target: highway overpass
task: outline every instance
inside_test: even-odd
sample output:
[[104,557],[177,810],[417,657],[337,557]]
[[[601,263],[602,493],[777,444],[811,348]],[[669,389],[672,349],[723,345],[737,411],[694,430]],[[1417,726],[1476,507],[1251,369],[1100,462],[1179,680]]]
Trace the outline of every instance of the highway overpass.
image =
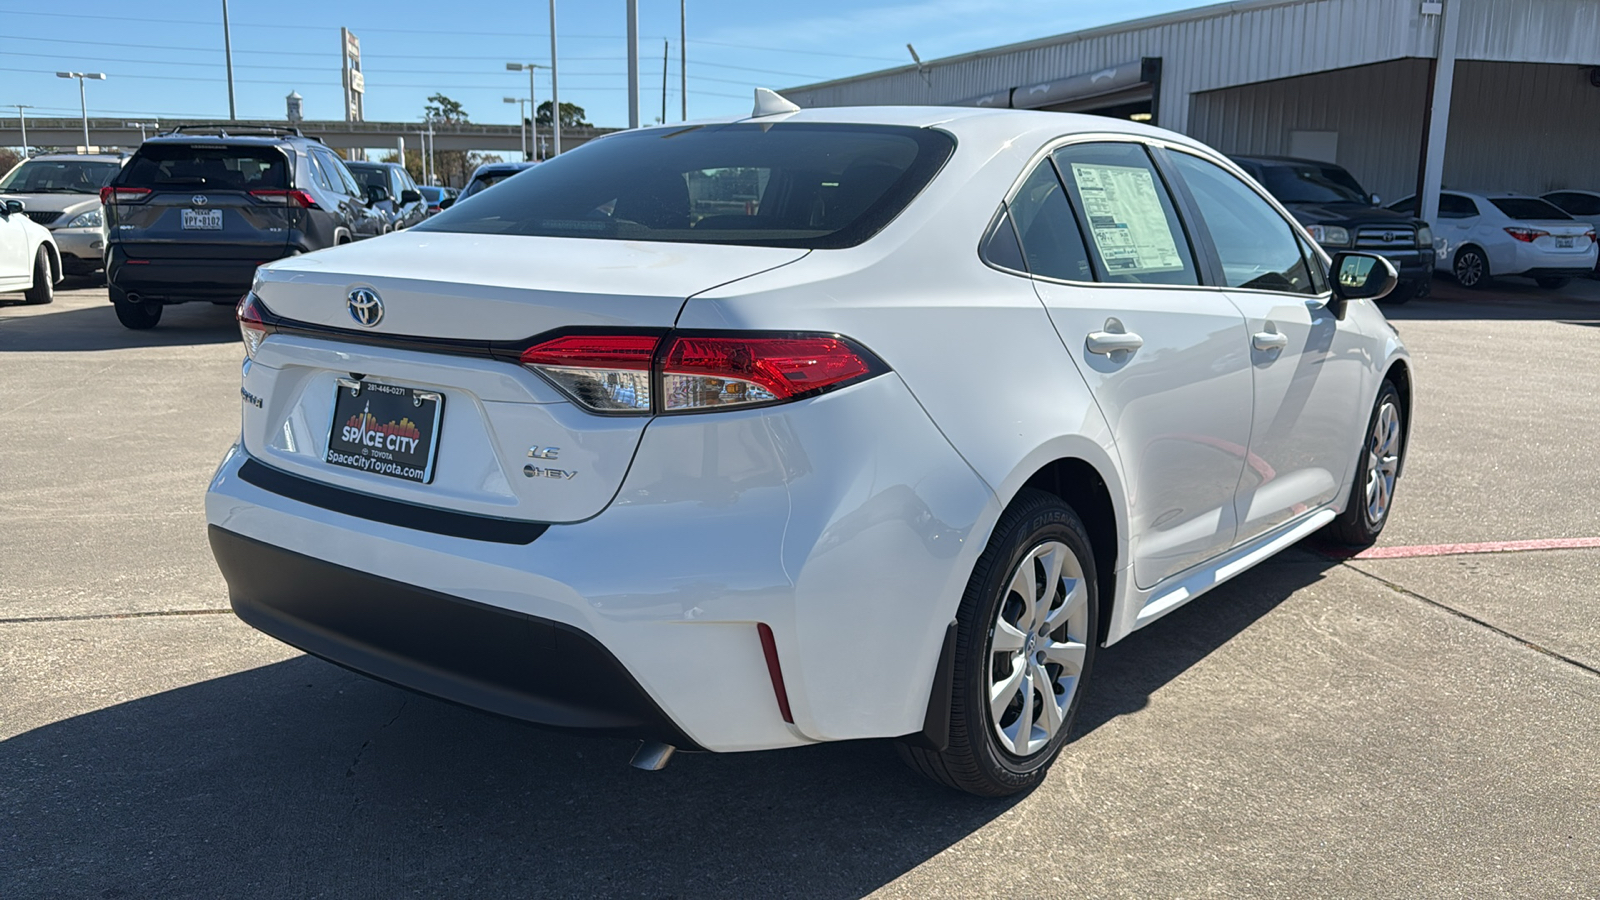
[[[419,150],[426,125],[414,122],[303,121],[297,125],[305,135],[319,137],[334,148],[395,148],[403,136],[407,150]],[[522,144],[522,129],[516,125],[461,124],[444,125],[434,124],[434,148],[439,151],[468,150],[495,152],[514,158]],[[27,140],[32,147],[70,149],[83,145],[83,127],[81,118],[28,118],[26,122]],[[132,149],[140,143],[140,128],[125,119],[89,118],[90,146]],[[563,128],[562,149],[567,151],[593,138],[619,129]],[[23,141],[17,117],[0,118],[0,146],[20,147]],[[228,122],[212,120],[161,120],[159,131],[182,125],[229,126]],[[261,125],[287,126],[285,122],[257,122],[230,123],[238,127]],[[544,148],[549,146],[550,132],[547,126],[538,129]],[[145,134],[153,136],[158,131],[146,122]]]

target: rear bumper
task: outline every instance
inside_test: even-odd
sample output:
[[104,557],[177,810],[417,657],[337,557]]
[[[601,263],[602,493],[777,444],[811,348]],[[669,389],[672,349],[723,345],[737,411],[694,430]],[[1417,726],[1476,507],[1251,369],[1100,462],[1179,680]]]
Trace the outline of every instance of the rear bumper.
[[697,746],[670,722],[616,658],[589,635],[568,625],[409,585],[299,554],[213,526],[208,529],[211,547],[229,588],[231,605],[240,619],[269,635],[336,664],[398,686],[534,724],[601,735],[656,739],[687,750]]
[[108,284],[124,293],[138,293],[145,299],[167,302],[236,300],[250,288],[257,266],[271,260],[263,255],[243,259],[199,259],[177,258],[133,259],[114,246],[108,254],[106,268]]

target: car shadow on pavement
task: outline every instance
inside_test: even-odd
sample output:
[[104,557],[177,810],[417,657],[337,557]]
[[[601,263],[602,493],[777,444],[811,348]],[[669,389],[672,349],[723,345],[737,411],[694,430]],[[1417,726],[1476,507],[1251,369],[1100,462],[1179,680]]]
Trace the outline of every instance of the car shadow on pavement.
[[67,352],[224,343],[240,339],[232,304],[191,303],[167,307],[157,328],[141,331],[130,330],[121,325],[111,304],[107,302],[91,306],[56,310],[50,306],[29,306],[0,301],[0,352]]
[[[0,896],[158,897],[433,896],[858,897],[884,885],[979,830],[1021,801],[982,801],[927,783],[901,764],[888,742],[850,742],[750,754],[680,754],[664,772],[644,773],[625,766],[634,743],[545,732],[401,691],[307,657],[298,657],[61,720],[0,742]],[[1105,652],[1079,726],[1086,732],[1144,707],[1150,696],[1334,564],[1293,550],[1291,561],[1271,562]]]
[[1547,320],[1579,324],[1600,324],[1600,281],[1576,278],[1568,287],[1558,290],[1543,289],[1524,279],[1500,279],[1481,289],[1467,290],[1446,277],[1435,278],[1431,295],[1399,305],[1380,303],[1380,309],[1388,319],[1397,322],[1409,320],[1486,320],[1519,321]]

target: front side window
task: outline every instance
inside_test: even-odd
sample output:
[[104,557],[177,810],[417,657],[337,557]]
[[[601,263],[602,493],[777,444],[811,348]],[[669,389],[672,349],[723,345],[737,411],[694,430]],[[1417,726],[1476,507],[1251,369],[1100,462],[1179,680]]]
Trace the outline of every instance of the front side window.
[[953,137],[935,129],[893,126],[777,122],[642,129],[605,137],[531,168],[469,203],[461,203],[421,224],[422,230],[603,239],[738,244],[823,249],[853,246],[869,238],[900,213],[934,176],[954,149]]
[[1165,185],[1142,144],[1118,142],[1067,145],[1052,155],[1088,239],[1095,270],[1101,281],[1116,283],[1187,285],[1199,284],[1197,269],[1185,234]]
[[1173,152],[1170,158],[1193,197],[1201,219],[1214,244],[1228,287],[1310,294],[1317,293],[1295,233],[1289,224],[1275,209],[1238,178],[1213,163],[1184,152]]

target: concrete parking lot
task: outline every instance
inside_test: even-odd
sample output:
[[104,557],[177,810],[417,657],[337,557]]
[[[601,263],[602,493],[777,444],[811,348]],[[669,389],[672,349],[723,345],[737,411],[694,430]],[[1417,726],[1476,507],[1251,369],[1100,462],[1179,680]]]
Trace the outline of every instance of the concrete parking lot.
[[[235,620],[205,541],[201,494],[212,469],[237,432],[239,344],[229,307],[174,307],[153,333],[119,327],[102,288],[76,284],[46,308],[0,302],[0,897],[919,897],[1600,897],[1600,541],[1600,485],[1593,462],[1600,443],[1600,283],[1583,282],[1557,295],[1511,283],[1469,296],[1441,282],[1434,296],[1390,311],[1417,358],[1419,414],[1395,516],[1376,554],[1345,560],[1312,543],[1295,548],[1103,653],[1072,744],[1039,790],[1008,802],[981,801],[924,783],[877,741],[745,755],[683,754],[660,774],[627,769],[631,743],[550,734],[390,688],[297,653]],[[1543,540],[1566,549],[1520,549]]]

